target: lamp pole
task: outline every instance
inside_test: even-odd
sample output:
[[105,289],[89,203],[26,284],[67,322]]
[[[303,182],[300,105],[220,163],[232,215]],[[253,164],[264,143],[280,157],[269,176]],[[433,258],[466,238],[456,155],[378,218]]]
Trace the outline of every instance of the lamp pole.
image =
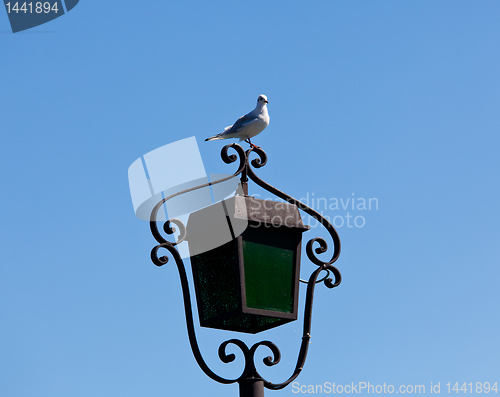
[[[159,256],[158,250],[166,249],[175,262],[180,276],[188,335],[193,354],[198,364],[205,374],[215,381],[225,384],[238,383],[240,397],[264,397],[264,388],[275,390],[283,389],[298,377],[304,366],[311,337],[311,330],[312,310],[315,286],[321,282],[328,288],[333,288],[339,285],[341,281],[341,274],[334,265],[340,254],[340,239],[334,227],[326,219],[313,209],[262,180],[255,173],[253,168],[257,169],[263,167],[267,162],[267,155],[261,148],[255,147],[251,148],[245,152],[241,146],[233,143],[224,147],[221,153],[222,160],[227,164],[234,163],[239,159],[239,168],[232,176],[182,191],[161,200],[153,209],[150,219],[150,227],[153,236],[158,243],[151,251],[151,258],[153,263],[158,266],[164,266],[169,260],[169,256]],[[228,345],[235,345],[243,352],[245,360],[245,366],[239,378],[229,379],[223,378],[212,371],[208,366],[201,355],[196,336],[193,318],[191,298],[185,266],[176,246],[186,239],[186,226],[179,220],[174,218],[166,221],[163,226],[163,231],[171,236],[175,231],[174,224],[179,230],[179,238],[173,242],[166,240],[158,228],[157,221],[157,214],[163,204],[174,197],[199,189],[226,181],[239,175],[244,197],[248,196],[248,178],[259,186],[296,207],[314,218],[325,227],[332,239],[333,245],[333,252],[330,260],[324,261],[315,255],[328,252],[328,245],[323,238],[317,237],[310,239],[306,245],[306,254],[310,261],[317,266],[307,281],[299,280],[307,284],[306,299],[304,306],[304,318],[302,340],[294,371],[288,379],[280,383],[272,383],[261,376],[255,366],[254,356],[257,349],[262,346],[270,350],[272,354],[263,360],[264,365],[270,367],[280,363],[281,353],[277,346],[272,342],[265,340],[248,347],[244,342],[238,339],[230,339],[224,342],[219,346],[218,353],[220,360],[226,364],[235,361],[235,355],[225,353]],[[259,157],[250,161],[250,153],[254,153]],[[228,154],[229,149],[235,150],[237,154]],[[324,276],[320,278],[320,272],[326,272]]]

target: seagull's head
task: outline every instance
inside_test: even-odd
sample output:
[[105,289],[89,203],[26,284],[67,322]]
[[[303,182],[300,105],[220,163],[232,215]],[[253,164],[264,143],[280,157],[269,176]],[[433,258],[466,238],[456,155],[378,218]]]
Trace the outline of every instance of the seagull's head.
[[258,105],[259,105],[263,106],[268,103],[267,97],[265,95],[261,95],[258,97],[257,104]]

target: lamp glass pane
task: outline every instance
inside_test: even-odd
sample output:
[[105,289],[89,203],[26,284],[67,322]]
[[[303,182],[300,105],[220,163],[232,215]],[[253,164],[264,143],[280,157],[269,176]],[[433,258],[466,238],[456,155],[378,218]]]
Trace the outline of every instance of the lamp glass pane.
[[199,304],[205,320],[239,309],[238,276],[234,242],[232,241],[220,247],[196,256],[192,257],[192,264],[197,274],[199,293]]
[[[294,257],[296,244],[292,244],[295,239],[288,234],[275,229],[259,229],[260,235],[259,241],[243,241],[243,252],[245,267],[246,306],[250,308],[269,310],[285,313],[293,313]],[[280,244],[272,244],[278,240]],[[283,242],[291,242],[287,244]]]

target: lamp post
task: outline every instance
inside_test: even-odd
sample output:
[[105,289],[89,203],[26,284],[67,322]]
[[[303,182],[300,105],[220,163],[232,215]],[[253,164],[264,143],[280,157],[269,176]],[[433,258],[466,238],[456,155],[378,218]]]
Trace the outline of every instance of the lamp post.
[[[156,266],[163,266],[169,261],[168,256],[158,256],[159,249],[166,249],[174,259],[180,276],[189,341],[195,358],[201,369],[212,379],[223,384],[239,383],[240,397],[264,397],[264,388],[275,390],[283,389],[299,376],[304,365],[309,345],[315,284],[322,282],[329,288],[337,287],[341,281],[340,271],[332,264],[338,259],[340,252],[340,240],[334,227],[315,210],[265,182],[255,175],[253,168],[260,168],[267,163],[267,154],[257,146],[246,151],[238,144],[231,144],[222,148],[221,159],[227,164],[239,161],[239,168],[232,176],[182,191],[161,200],[152,211],[150,219],[151,232],[158,243],[151,251],[151,259]],[[257,333],[297,319],[299,281],[307,284],[302,340],[294,372],[283,383],[272,383],[263,378],[255,368],[254,353],[261,345],[266,347],[273,353],[262,361],[269,367],[280,363],[281,352],[274,343],[266,340],[256,343],[250,348],[240,339],[230,339],[219,345],[218,354],[222,362],[229,363],[235,360],[235,354],[226,354],[226,347],[230,344],[238,346],[244,354],[245,366],[239,378],[226,379],[213,372],[205,362],[200,352],[194,326],[190,291],[185,267],[176,245],[188,240],[200,322],[201,326],[248,333]],[[174,197],[226,181],[240,175],[241,194],[191,214],[186,225],[178,219],[167,220],[162,227],[165,234],[174,234],[176,225],[179,229],[179,236],[176,242],[167,241],[158,229],[157,222],[158,211],[164,203]],[[329,250],[326,241],[319,237],[311,238],[306,245],[307,258],[317,266],[306,282],[299,278],[302,233],[310,228],[303,224],[298,208],[317,220],[327,229],[333,241],[333,252],[329,261],[323,261],[316,256]],[[286,202],[259,200],[248,196],[248,179]],[[218,238],[217,233],[210,235],[210,227],[215,222],[226,222],[231,237],[230,241],[213,242]],[[249,161],[252,151],[259,157]],[[229,148],[235,150],[237,154],[228,155]],[[319,278],[321,271],[326,271],[326,276]]]

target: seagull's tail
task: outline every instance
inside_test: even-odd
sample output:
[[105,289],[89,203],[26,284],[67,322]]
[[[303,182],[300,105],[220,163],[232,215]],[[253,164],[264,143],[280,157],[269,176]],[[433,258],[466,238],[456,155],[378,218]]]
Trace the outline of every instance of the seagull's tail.
[[225,137],[222,137],[222,133],[220,134],[218,134],[214,136],[210,137],[206,139],[205,140],[205,141],[218,140],[225,139]]
[[217,140],[226,139],[228,138],[227,131],[228,131],[234,126],[230,125],[225,128],[224,131],[218,134],[213,136],[206,139],[204,140],[206,141]]

